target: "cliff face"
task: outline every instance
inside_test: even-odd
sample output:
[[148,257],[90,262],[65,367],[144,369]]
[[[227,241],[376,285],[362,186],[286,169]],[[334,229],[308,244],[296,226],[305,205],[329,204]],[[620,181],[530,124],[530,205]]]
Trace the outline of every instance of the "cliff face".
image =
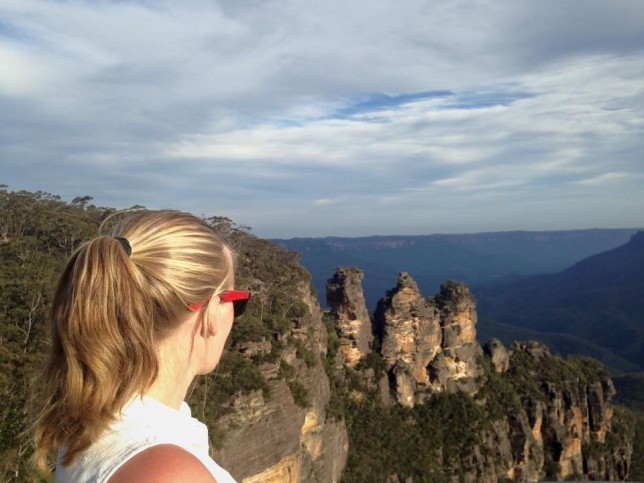
[[[327,419],[326,411],[330,396],[329,380],[319,357],[327,351],[327,332],[322,320],[322,312],[317,301],[311,294],[308,285],[302,284],[298,294],[306,304],[306,313],[292,318],[288,332],[283,334],[277,357],[271,357],[259,365],[259,371],[267,382],[267,390],[256,390],[248,394],[240,393],[234,396],[225,415],[217,420],[217,430],[225,432],[223,448],[215,452],[215,459],[239,481],[244,483],[299,482],[338,482],[346,462],[348,447],[347,434],[344,422]],[[264,339],[253,343],[244,342],[232,348],[243,353],[247,357],[268,356],[272,346],[268,340]]]
[[[373,371],[356,366],[355,359],[345,359],[345,365],[368,381],[367,391],[380,388],[379,401],[392,403],[409,409],[430,404],[437,394],[467,395],[475,405],[469,411],[477,414],[465,446],[459,447],[458,454],[445,454],[446,447],[440,445],[435,457],[442,463],[442,477],[447,481],[497,481],[506,479],[522,482],[550,479],[625,479],[628,475],[632,450],[632,435],[615,425],[612,401],[615,392],[612,382],[599,363],[590,359],[564,360],[551,354],[547,347],[535,342],[516,343],[507,350],[499,340],[490,340],[482,349],[476,339],[476,301],[464,283],[447,282],[435,297],[423,297],[413,279],[407,273],[401,273],[396,286],[379,302],[373,321],[376,338],[373,344],[383,361],[384,375],[378,382]],[[339,337],[354,341],[345,335],[347,324],[342,314],[364,312],[356,306],[361,297],[336,298],[332,311]],[[344,268],[343,273],[354,277],[335,277],[329,294],[361,293],[358,283],[362,275]],[[416,481],[412,476],[392,472],[390,481]],[[351,334],[358,334],[365,327],[362,319],[358,329],[353,324]],[[455,424],[466,424],[465,420],[458,420]],[[341,307],[344,299],[348,307]]]

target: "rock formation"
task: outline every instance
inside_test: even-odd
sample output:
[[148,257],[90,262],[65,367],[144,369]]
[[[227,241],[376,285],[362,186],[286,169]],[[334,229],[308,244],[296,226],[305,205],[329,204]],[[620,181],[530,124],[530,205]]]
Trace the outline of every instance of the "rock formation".
[[451,392],[460,391],[472,394],[476,392],[475,380],[477,375],[476,355],[480,353],[475,331],[476,315],[474,298],[464,284],[450,282],[442,286],[440,294],[434,299],[422,297],[415,282],[408,274],[403,272],[399,276],[397,286],[379,301],[374,317],[377,333],[381,336],[382,355],[386,363],[392,388],[397,402],[407,408],[426,401],[432,393],[446,391]]
[[485,354],[490,360],[496,372],[501,373],[507,371],[509,364],[509,354],[499,339],[492,338],[482,347]]
[[349,267],[338,267],[333,277],[327,281],[326,290],[326,297],[330,310],[330,315],[334,319],[340,345],[339,349],[341,356],[342,362],[350,367],[355,367],[358,362],[370,352],[370,346],[373,339],[371,319],[367,310],[362,287],[363,272],[357,268]]
[[[473,428],[470,442],[455,455],[442,455],[444,480],[469,482],[510,480],[520,482],[569,479],[622,480],[629,476],[633,436],[623,428],[615,428],[612,401],[615,391],[611,380],[600,364],[592,360],[564,360],[551,354],[547,346],[532,341],[513,344],[508,351],[498,339],[492,339],[481,348],[476,339],[476,301],[464,283],[447,282],[435,297],[423,297],[413,279],[406,273],[400,273],[396,286],[378,304],[374,317],[375,346],[382,358],[386,376],[365,385],[369,391],[379,388],[387,393],[378,400],[408,408],[429,403],[437,393],[467,394],[483,412],[485,423]],[[338,335],[344,339],[346,366],[367,380],[374,377],[374,370],[355,365],[365,353],[358,350],[362,334],[366,333],[362,308],[361,272],[344,267],[329,282],[328,295]],[[416,482],[414,478],[393,473],[388,476],[388,481]],[[350,358],[346,354],[361,354]]]
[[[523,409],[505,417],[510,431],[500,438],[509,440],[512,453],[511,460],[506,454],[501,457],[512,462],[506,476],[515,481],[539,481],[545,478],[558,480],[588,478],[595,480],[624,480],[628,474],[632,445],[625,434],[620,434],[612,430],[614,386],[607,374],[594,373],[595,380],[583,380],[583,371],[575,372],[566,371],[560,360],[551,354],[547,347],[537,342],[514,343],[509,352],[509,372],[515,371],[513,377],[523,382],[534,382],[539,390],[523,397]],[[544,378],[544,373],[538,370],[544,367],[559,367],[558,377]],[[522,379],[526,370],[533,371],[534,381]],[[605,444],[608,433],[616,440],[612,446]]]
[[[353,404],[374,403],[395,404],[409,409],[432,402],[433,397],[466,395],[472,406],[480,408],[478,422],[467,431],[467,443],[452,454],[442,447],[436,455],[442,463],[440,481],[509,481],[524,482],[561,479],[624,479],[629,476],[633,436],[626,430],[616,428],[612,399],[615,391],[609,376],[589,362],[571,363],[552,355],[546,346],[535,342],[516,343],[507,350],[500,341],[492,339],[481,348],[476,340],[476,301],[464,283],[447,282],[435,297],[423,297],[411,276],[401,272],[396,285],[379,303],[372,322],[364,303],[361,285],[362,271],[342,266],[328,283],[327,295],[338,339],[338,359],[344,376],[338,377],[342,384],[354,384],[347,393]],[[320,307],[303,285],[300,294],[309,310],[293,319],[278,363],[268,358],[259,366],[270,387],[269,398],[260,390],[235,396],[230,411],[217,422],[226,432],[225,445],[215,456],[241,483],[269,482],[340,481],[348,453],[348,435],[343,418],[335,420],[326,416],[331,398],[331,384],[318,355],[327,351],[328,341]],[[236,348],[243,356],[261,360],[272,347],[263,340],[245,341]],[[297,401],[289,381],[296,381],[305,388],[308,400],[306,404]],[[391,481],[418,482],[414,478],[393,472],[386,476]],[[293,380],[280,374],[282,363],[294,370]]]

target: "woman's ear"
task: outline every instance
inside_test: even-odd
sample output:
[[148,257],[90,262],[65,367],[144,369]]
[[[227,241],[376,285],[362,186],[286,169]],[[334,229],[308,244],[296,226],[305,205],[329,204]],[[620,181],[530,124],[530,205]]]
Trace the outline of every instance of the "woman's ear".
[[218,312],[220,309],[219,296],[214,294],[213,294],[208,305],[207,311],[204,314],[203,326],[202,331],[203,335],[207,337],[213,337],[217,335],[217,324]]
[[203,322],[207,330],[206,332],[206,336],[208,336],[213,337],[217,335],[217,330],[216,321],[211,318],[207,318],[209,319]]
[[211,312],[211,308],[209,307],[202,312],[201,312],[196,322],[196,329],[193,334],[197,334],[204,338],[214,337],[217,333],[217,329],[216,325],[215,318]]

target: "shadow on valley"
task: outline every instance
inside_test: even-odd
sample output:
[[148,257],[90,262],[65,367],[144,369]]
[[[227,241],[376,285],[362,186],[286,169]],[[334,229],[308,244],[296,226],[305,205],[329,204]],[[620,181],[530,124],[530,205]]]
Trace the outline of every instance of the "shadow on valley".
[[556,351],[563,354],[576,353],[590,355],[601,360],[616,374],[644,369],[644,251],[644,231],[633,235],[629,242],[619,247],[590,257],[559,273],[528,277],[509,283],[500,283],[477,288],[477,297],[485,335],[493,334],[505,341],[524,337],[536,338],[548,343]]

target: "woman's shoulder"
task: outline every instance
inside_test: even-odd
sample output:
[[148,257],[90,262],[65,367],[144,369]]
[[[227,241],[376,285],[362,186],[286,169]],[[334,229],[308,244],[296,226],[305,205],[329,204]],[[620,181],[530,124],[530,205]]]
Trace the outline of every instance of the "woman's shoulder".
[[159,444],[151,447],[135,455],[120,467],[109,479],[109,483],[127,483],[137,481],[153,481],[161,483],[183,481],[217,483],[210,472],[199,459],[181,447],[171,444]]

